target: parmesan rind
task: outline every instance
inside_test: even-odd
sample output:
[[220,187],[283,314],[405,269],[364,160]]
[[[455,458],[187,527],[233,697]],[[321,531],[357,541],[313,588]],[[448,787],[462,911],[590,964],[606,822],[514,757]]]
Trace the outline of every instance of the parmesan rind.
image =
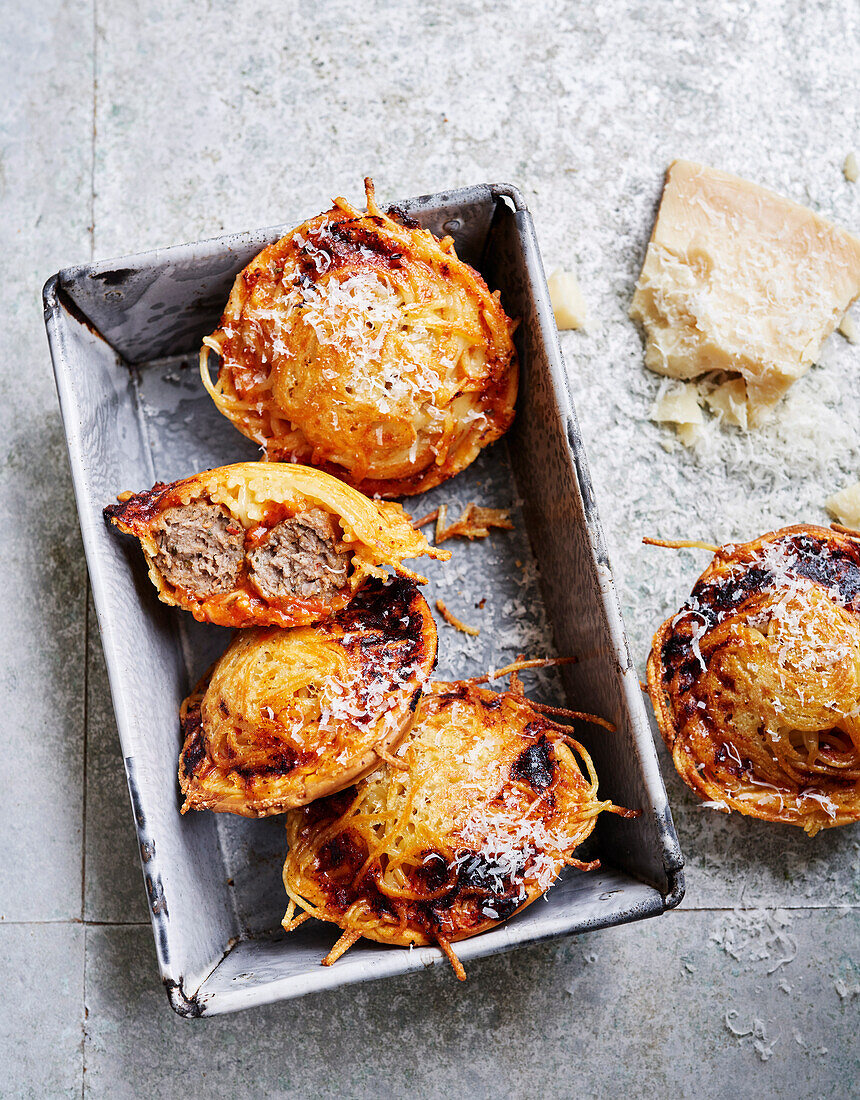
[[834,494],[825,501],[825,506],[828,512],[836,522],[853,530],[860,530],[860,481]]
[[684,161],[676,161],[670,166],[660,208],[629,314],[646,328],[646,365],[655,372],[687,380],[717,369],[739,375],[746,383],[748,424],[760,423],[783,394],[817,360],[824,340],[837,326],[851,302],[860,294],[860,242],[807,208],[732,175]]
[[587,320],[587,307],[578,282],[572,271],[559,269],[548,278],[548,287],[556,324],[559,330],[577,330],[585,327]]

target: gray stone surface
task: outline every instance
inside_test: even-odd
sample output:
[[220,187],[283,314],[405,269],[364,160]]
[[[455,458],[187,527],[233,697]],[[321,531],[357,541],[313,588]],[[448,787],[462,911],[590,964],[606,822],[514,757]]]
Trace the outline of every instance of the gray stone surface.
[[84,928],[79,924],[57,922],[49,924],[0,924],[0,987],[3,991],[0,1026],[0,1095],[11,1098],[50,1097],[80,1097],[83,1069],[84,978]]
[[699,1097],[852,1096],[860,1062],[855,1033],[860,971],[845,955],[845,945],[860,932],[857,912],[757,910],[744,912],[680,912],[624,928],[616,928],[476,962],[469,967],[469,987],[460,987],[446,968],[220,1018],[189,1022],[165,1017],[161,992],[153,982],[154,952],[147,929],[93,928],[88,932],[86,1074],[88,1096],[117,1098],[164,1093],[183,1080],[234,1097],[383,1097],[409,1095],[428,1097],[616,1096],[693,1095]]
[[86,575],[68,472],[65,446],[40,316],[39,293],[44,278],[59,265],[89,256],[92,63],[90,29],[60,3],[47,3],[38,19],[7,5],[0,51],[0,92],[4,105],[0,136],[0,246],[4,310],[0,339],[3,400],[0,404],[0,558],[3,574],[3,597],[0,603],[0,694],[3,700],[0,741],[5,781],[0,810],[3,857],[0,863],[0,920],[76,918],[81,916],[81,866]]
[[563,343],[635,658],[643,670],[652,631],[688,592],[708,556],[643,548],[643,534],[728,540],[801,519],[822,521],[822,499],[859,474],[859,351],[836,336],[767,429],[748,439],[717,429],[692,453],[647,419],[661,380],[642,369],[642,340],[625,315],[669,160],[682,155],[740,172],[860,229],[860,191],[840,173],[845,154],[860,143],[859,13],[855,3],[624,3],[499,2],[247,3],[42,5],[37,17],[1,0],[5,28],[0,50],[0,196],[4,324],[0,336],[4,402],[0,408],[0,689],[3,693],[0,906],[1,927],[0,1092],[12,1095],[140,1095],[196,1086],[226,1095],[632,1095],[847,1096],[856,1091],[860,940],[860,828],[845,828],[816,836],[701,810],[661,757],[689,870],[687,909],[657,920],[475,963],[463,988],[441,970],[193,1025],[172,1017],[159,984],[149,926],[120,927],[145,913],[126,793],[94,621],[85,646],[85,576],[38,304],[40,282],[65,263],[122,252],[315,214],[335,192],[359,200],[363,175],[372,171],[383,199],[497,178],[519,183],[532,209],[547,267],[575,266],[592,314],[587,332],[563,334]]
[[[100,640],[96,629],[90,633],[87,660],[87,717],[86,817],[84,839],[86,861],[84,914],[86,921],[127,923],[148,921],[149,915],[143,883],[136,834],[131,826],[131,806]],[[95,611],[90,597],[89,606],[90,621],[95,623]]]

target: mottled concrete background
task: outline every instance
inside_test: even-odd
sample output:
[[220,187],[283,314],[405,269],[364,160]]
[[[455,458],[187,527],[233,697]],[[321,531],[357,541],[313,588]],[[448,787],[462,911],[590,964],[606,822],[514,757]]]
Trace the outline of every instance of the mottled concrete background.
[[754,438],[718,432],[698,454],[672,448],[671,434],[646,420],[659,380],[643,370],[640,337],[625,316],[670,158],[695,157],[773,186],[860,231],[860,188],[842,178],[843,157],[860,143],[860,40],[856,0],[713,3],[410,0],[404,3],[271,0],[202,3],[48,0],[37,6],[3,0],[0,39],[0,180],[3,301],[0,514],[3,794],[0,804],[0,1094],[12,1096],[489,1096],[856,1096],[860,962],[860,830],[850,827],[816,837],[702,810],[665,768],[689,872],[686,903],[666,917],[476,962],[464,987],[443,969],[199,1023],[174,1018],[159,986],[116,737],[83,560],[39,304],[43,279],[64,264],[315,214],[336,192],[360,199],[362,175],[372,172],[385,199],[491,179],[517,182],[533,210],[547,267],[575,265],[593,314],[589,332],[565,334],[563,342],[636,659],[643,664],[651,631],[689,588],[703,556],[642,548],[642,534],[723,539],[751,536],[783,521],[822,520],[822,498],[859,475],[860,351],[836,336],[773,425]]

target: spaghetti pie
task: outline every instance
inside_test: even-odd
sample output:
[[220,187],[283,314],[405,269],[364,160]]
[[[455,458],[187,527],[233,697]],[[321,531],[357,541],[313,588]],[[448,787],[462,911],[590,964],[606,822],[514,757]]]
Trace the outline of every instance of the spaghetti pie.
[[241,632],[180,709],[184,744],[180,759],[179,780],[186,799],[182,810],[205,809],[254,817],[284,812],[353,783],[398,747],[436,658],[436,629],[427,603],[411,582],[396,577],[385,582],[373,579],[346,608],[324,624],[291,629],[259,628]]
[[821,829],[860,820],[860,540],[824,528],[800,525],[770,533],[746,544],[720,547],[679,613],[664,623],[656,634],[648,663],[648,686],[659,726],[681,778],[714,808],[801,826],[812,836]]
[[591,833],[601,810],[630,814],[597,797],[597,777],[586,750],[519,694],[486,691],[468,682],[430,684],[419,705],[412,728],[396,756],[353,787],[287,815],[288,850],[283,881],[290,901],[284,927],[294,928],[305,916],[294,919],[295,909],[340,926],[345,932],[324,963],[331,963],[361,936],[389,944],[413,945],[439,944],[464,976],[450,944],[496,926],[544,894],[566,864],[592,870],[599,862],[583,863],[572,854]]
[[[383,496],[410,495],[437,485],[472,462],[480,450],[503,434],[513,421],[518,373],[510,320],[479,274],[457,257],[451,237],[440,239],[395,212],[383,213],[375,204],[372,183],[368,178],[366,215],[338,197],[331,210],[312,219],[265,249],[238,275],[218,329],[205,339],[201,354],[202,381],[220,410],[245,435],[263,445],[269,459],[309,463],[325,469],[364,491]],[[211,380],[208,363],[210,350],[221,358],[216,382]]]
[[265,463],[242,463],[211,470],[171,484],[157,483],[150,491],[124,495],[122,503],[104,509],[113,525],[139,539],[161,601],[190,610],[197,619],[228,626],[276,625],[286,627],[317,622],[344,607],[369,576],[383,576],[386,565],[414,580],[424,580],[401,565],[404,558],[425,554],[445,559],[451,555],[430,546],[397,504],[372,501],[325,472],[296,465]]

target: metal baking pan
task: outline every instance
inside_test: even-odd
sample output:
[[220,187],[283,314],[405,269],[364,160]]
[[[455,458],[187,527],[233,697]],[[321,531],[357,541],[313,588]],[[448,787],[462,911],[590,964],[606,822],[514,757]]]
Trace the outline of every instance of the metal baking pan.
[[[279,927],[286,901],[279,876],[284,853],[283,821],[198,813],[180,817],[177,772],[179,702],[207,665],[226,645],[229,634],[158,602],[137,545],[108,531],[101,512],[120,490],[141,488],[260,453],[218,414],[199,382],[195,361],[201,338],[215,327],[236,274],[259,251],[309,214],[297,210],[287,225],[65,269],[48,280],[44,290],[45,317],[68,445],[80,521],[121,741],[161,974],[176,1012],[191,1017],[221,1013],[358,981],[415,970],[444,960],[437,948],[404,949],[362,941],[330,969],[319,966],[339,930],[312,920],[288,937]],[[478,268],[520,325],[516,336],[523,369],[515,428],[458,477],[407,505],[416,516],[442,502],[510,506],[517,528],[474,543],[454,543],[451,563],[431,563],[428,592],[482,632],[470,638],[440,623],[439,678],[459,678],[494,668],[519,653],[578,655],[578,663],[538,674],[527,686],[531,694],[605,715],[617,724],[617,733],[582,726],[578,732],[596,761],[602,796],[643,811],[635,822],[602,814],[587,850],[602,860],[602,869],[588,874],[569,869],[542,900],[499,928],[456,945],[467,970],[472,959],[543,939],[653,916],[677,904],[683,895],[683,864],[614,588],[531,218],[514,186],[481,185],[408,200],[398,206],[437,235],[451,234],[461,257]]]

